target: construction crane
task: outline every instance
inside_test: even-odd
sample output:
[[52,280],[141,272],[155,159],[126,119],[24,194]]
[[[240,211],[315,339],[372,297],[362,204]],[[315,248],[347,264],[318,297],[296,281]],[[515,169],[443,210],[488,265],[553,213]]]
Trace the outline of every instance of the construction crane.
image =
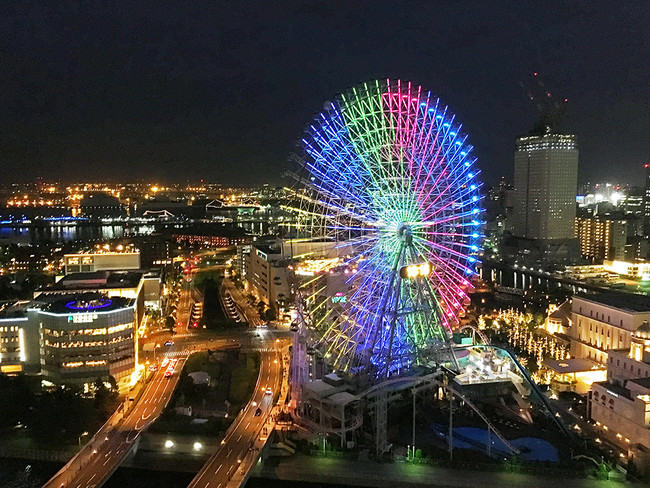
[[561,99],[555,98],[541,78],[538,72],[533,72],[532,77],[529,82],[520,81],[520,86],[524,91],[527,98],[534,103],[538,111],[539,116],[534,126],[529,135],[542,135],[559,131],[561,121],[567,110],[568,102],[567,98]]

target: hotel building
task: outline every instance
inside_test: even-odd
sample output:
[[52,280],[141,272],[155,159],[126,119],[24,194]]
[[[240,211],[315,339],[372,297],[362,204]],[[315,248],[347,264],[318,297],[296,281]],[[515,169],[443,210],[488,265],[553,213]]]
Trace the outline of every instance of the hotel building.
[[632,334],[640,328],[644,322],[650,321],[650,296],[610,292],[604,292],[587,295],[577,295],[573,297],[572,306],[571,347],[571,355],[576,358],[587,358],[603,364],[608,363],[608,351],[620,349],[630,350],[632,342]]

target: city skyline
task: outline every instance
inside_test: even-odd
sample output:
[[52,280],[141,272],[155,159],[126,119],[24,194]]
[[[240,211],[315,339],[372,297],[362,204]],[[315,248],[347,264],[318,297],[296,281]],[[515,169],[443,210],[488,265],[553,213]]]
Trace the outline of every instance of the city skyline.
[[537,70],[554,97],[570,100],[563,132],[577,134],[581,157],[579,180],[637,180],[648,157],[649,101],[644,89],[648,80],[647,37],[648,17],[636,3],[610,8],[608,3],[515,6],[469,3],[459,10],[449,3],[401,9],[394,15],[386,14],[392,3],[362,4],[286,2],[279,9],[248,3],[240,9],[163,7],[153,10],[135,6],[77,7],[34,5],[27,9],[9,7],[2,29],[4,50],[0,62],[6,75],[0,102],[3,118],[0,140],[0,168],[18,181],[55,174],[68,181],[80,173],[94,173],[98,180],[140,179],[155,175],[160,182],[200,178],[231,184],[283,183],[280,176],[291,164],[286,161],[312,115],[320,110],[324,99],[373,78],[401,76],[435,92],[463,118],[488,184],[504,175],[511,179],[515,139],[533,128],[538,112],[519,85],[532,83],[531,74]]
[[55,488],[195,488],[299,486],[537,486],[633,486],[650,481],[650,62],[650,12],[641,2],[491,2],[294,0],[196,3],[68,2],[7,4],[0,15],[0,355],[0,486]]

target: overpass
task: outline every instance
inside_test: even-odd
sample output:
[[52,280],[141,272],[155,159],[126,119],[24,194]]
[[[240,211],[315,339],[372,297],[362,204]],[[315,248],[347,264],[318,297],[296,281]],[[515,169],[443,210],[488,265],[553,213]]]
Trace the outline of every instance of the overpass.
[[[260,370],[253,395],[249,402],[240,412],[228,430],[218,449],[205,464],[190,484],[188,488],[238,488],[244,484],[248,478],[275,426],[275,416],[283,406],[288,392],[288,375],[289,361],[288,344],[276,341],[277,347],[274,351],[262,351]],[[273,407],[273,398],[279,398],[278,406]],[[269,387],[273,394],[266,393]]]

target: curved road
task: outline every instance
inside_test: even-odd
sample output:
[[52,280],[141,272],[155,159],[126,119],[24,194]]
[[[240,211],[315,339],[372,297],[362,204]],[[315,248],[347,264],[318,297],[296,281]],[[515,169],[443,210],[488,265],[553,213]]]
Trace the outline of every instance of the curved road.
[[[280,380],[282,376],[282,363],[280,349],[272,352],[268,351],[261,353],[261,360],[259,376],[255,391],[251,399],[244,409],[240,412],[228,430],[218,449],[209,459],[189,485],[190,488],[224,488],[236,472],[242,460],[246,457],[258,436],[272,409],[273,398],[280,387]],[[272,388],[273,394],[266,394],[266,388]],[[261,411],[259,415],[255,415],[259,407]]]

